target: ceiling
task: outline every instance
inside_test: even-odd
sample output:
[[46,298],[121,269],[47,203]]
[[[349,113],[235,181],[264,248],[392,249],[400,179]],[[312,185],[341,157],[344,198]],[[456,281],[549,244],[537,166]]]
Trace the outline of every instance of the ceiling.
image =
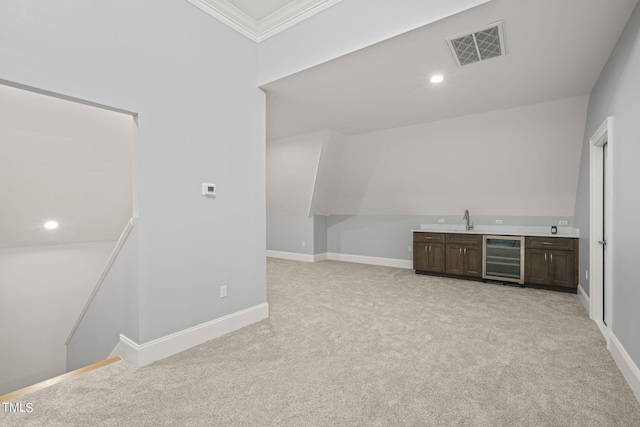
[[194,5],[252,40],[258,43],[342,1],[343,0],[186,0]]
[[[356,134],[538,103],[590,93],[598,77],[638,0],[493,0],[487,3],[263,86],[267,94],[267,139],[271,140],[330,128],[346,134]],[[445,39],[465,33],[504,19],[507,55],[460,67],[456,65]],[[429,82],[430,75],[441,73],[446,80],[436,85]]]
[[[130,116],[0,84],[0,193],[0,248],[53,245],[117,240],[132,214],[133,136],[133,120]],[[60,226],[54,230],[45,230],[44,223],[49,220],[56,220]]]

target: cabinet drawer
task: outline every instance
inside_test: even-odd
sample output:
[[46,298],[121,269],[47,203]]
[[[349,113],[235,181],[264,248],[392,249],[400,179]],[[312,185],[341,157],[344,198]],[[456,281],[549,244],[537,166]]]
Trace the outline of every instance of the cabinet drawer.
[[526,237],[525,242],[525,247],[528,248],[545,249],[568,250],[574,250],[574,243],[576,239],[570,238],[551,237],[547,238],[543,237]]
[[414,233],[414,242],[422,242],[441,243],[445,243],[445,235],[440,233],[415,232]]
[[454,233],[446,235],[446,243],[450,244],[473,245],[482,245],[482,235],[476,234],[461,234]]

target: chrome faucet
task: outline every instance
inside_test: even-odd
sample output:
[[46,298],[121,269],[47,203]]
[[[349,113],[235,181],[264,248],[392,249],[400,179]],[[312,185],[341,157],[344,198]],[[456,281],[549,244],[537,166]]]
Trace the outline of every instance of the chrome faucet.
[[468,209],[467,211],[466,209],[463,218],[465,221],[466,219],[466,229],[467,231],[475,229],[474,228],[474,226],[472,222],[470,222],[470,217]]

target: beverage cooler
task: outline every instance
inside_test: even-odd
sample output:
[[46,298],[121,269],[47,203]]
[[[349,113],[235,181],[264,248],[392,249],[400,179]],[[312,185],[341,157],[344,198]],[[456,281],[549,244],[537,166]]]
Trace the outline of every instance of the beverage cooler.
[[502,281],[514,282],[524,286],[524,237],[520,236],[499,236],[483,235],[483,278]]

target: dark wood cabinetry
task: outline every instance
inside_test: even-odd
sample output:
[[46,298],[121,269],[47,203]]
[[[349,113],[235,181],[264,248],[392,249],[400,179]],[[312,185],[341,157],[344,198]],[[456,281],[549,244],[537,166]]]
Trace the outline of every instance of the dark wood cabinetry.
[[[448,233],[414,232],[413,247],[413,260],[416,273],[425,274],[436,274],[474,279],[479,279],[483,277],[483,236],[479,234],[459,233]],[[554,237],[525,237],[524,264],[524,281],[526,286],[573,292],[577,292],[578,268],[578,247],[576,238]]]
[[448,234],[445,239],[446,243],[446,273],[451,274],[475,277],[482,277],[482,235]]
[[482,277],[482,235],[476,235],[415,232],[413,245],[414,257],[414,269],[419,273],[445,273],[451,275]]
[[577,289],[578,265],[578,249],[576,243],[576,239],[568,238],[558,238],[526,237],[525,242],[525,283],[532,285],[539,285],[543,287],[556,287],[561,290],[569,290],[574,291]]
[[418,271],[438,273],[443,273],[445,270],[445,238],[444,234],[436,233],[414,233],[413,251],[414,257],[414,269]]

